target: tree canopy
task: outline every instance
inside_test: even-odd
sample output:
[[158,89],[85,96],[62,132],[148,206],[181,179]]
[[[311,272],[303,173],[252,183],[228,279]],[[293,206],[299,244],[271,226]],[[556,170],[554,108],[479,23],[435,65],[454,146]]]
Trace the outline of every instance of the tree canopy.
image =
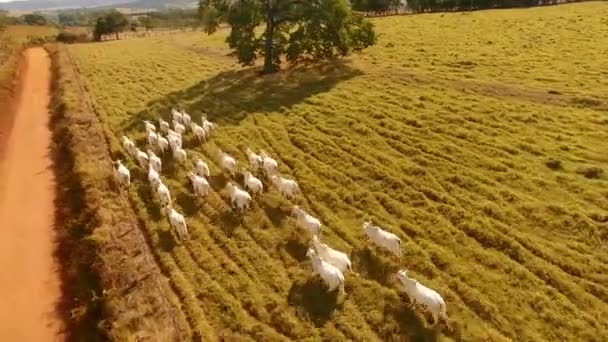
[[94,33],[95,40],[101,40],[101,37],[106,34],[116,34],[116,39],[119,38],[118,34],[126,29],[129,24],[129,22],[125,15],[117,11],[112,11],[101,17],[98,18],[95,26]]
[[22,22],[28,25],[41,25],[39,26],[47,25],[47,19],[43,16],[39,14],[35,13],[31,13],[33,14],[26,14],[21,17]]
[[347,55],[353,51],[358,51],[376,43],[376,36],[371,23],[359,15],[352,12],[346,0],[199,0],[199,13],[205,30],[209,35],[216,31],[220,24],[225,23],[232,27],[226,43],[234,50],[240,63],[244,65],[251,65],[260,56],[264,56],[264,73],[277,71],[282,60],[292,63],[297,63],[306,60],[319,61]]

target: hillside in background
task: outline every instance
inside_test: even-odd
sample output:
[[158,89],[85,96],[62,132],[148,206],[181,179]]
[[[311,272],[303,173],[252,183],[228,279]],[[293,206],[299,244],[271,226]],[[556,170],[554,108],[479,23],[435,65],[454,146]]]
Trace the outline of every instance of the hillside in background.
[[196,1],[184,0],[31,0],[27,1],[15,1],[4,3],[0,3],[0,9],[15,11],[25,11],[52,10],[76,8],[92,8],[113,6],[111,7],[146,9],[162,9],[171,7],[180,8],[190,8],[196,5]]

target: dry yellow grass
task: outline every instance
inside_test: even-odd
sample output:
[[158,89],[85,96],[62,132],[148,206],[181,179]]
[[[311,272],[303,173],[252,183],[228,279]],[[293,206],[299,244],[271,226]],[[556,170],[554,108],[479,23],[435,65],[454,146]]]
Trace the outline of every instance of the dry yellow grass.
[[13,89],[14,77],[22,46],[31,39],[42,38],[55,35],[57,32],[56,28],[40,26],[10,26],[0,32],[0,102],[3,102]]
[[[608,336],[608,189],[603,171],[607,164],[608,54],[604,51],[608,43],[608,3],[588,3],[541,8],[407,16],[377,19],[378,45],[343,62],[294,69],[261,78],[253,70],[237,68],[218,36],[189,33],[166,38],[130,40],[70,47],[107,131],[115,158],[123,154],[116,138],[125,133],[143,144],[143,119],[168,118],[171,106],[184,106],[197,122],[203,113],[220,126],[218,134],[202,148],[188,137],[188,167],[178,166],[165,157],[163,175],[179,210],[185,213],[193,240],[181,245],[163,217],[142,171],[129,161],[134,183],[130,192],[158,260],[178,295],[195,337],[225,337],[231,340],[433,340],[440,336],[449,340],[512,340],[599,341]],[[229,211],[223,187],[226,181],[212,159],[218,146],[235,155],[245,165],[244,147],[264,148],[279,160],[281,172],[298,180],[305,194],[295,201],[325,223],[324,241],[350,255],[360,276],[346,275],[346,295],[325,294],[304,255],[309,241],[288,216],[291,203],[268,191],[240,221]],[[392,274],[404,266],[419,280],[441,293],[447,302],[450,325],[441,332],[431,328],[420,314],[412,311]],[[404,257],[399,262],[365,243],[360,227],[364,218],[372,218],[402,237]],[[203,204],[193,198],[186,174],[196,155],[212,163],[212,196]]]

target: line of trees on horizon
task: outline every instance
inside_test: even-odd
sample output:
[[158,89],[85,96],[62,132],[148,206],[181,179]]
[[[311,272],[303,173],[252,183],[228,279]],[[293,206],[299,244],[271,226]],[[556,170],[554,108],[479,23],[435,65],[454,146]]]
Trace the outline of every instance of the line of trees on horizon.
[[404,11],[410,11],[415,13],[436,12],[463,11],[505,8],[531,7],[536,6],[553,5],[563,3],[590,1],[588,0],[351,0],[352,10],[369,13],[386,13]]

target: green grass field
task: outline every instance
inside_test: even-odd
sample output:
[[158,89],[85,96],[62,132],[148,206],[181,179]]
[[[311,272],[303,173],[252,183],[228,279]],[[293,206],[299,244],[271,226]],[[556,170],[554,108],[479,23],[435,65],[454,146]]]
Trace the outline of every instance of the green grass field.
[[31,39],[42,38],[57,34],[58,30],[52,27],[38,26],[9,26],[0,32],[0,101],[4,101],[13,89],[14,74],[17,66],[22,45]]
[[[220,336],[232,341],[317,340],[432,340],[601,341],[608,335],[608,181],[604,172],[608,165],[608,3],[588,3],[541,8],[390,17],[374,20],[380,36],[377,46],[339,62],[291,69],[272,76],[259,77],[252,68],[239,68],[227,53],[221,34],[209,37],[200,33],[69,46],[109,136],[114,157],[122,157],[118,139],[124,133],[144,143],[142,119],[168,118],[172,106],[184,106],[197,122],[203,113],[220,126],[218,134],[202,148],[189,136],[184,140],[190,157],[186,167],[175,165],[165,157],[162,176],[189,225],[192,240],[180,245],[157,205],[144,173],[130,160],[133,182],[130,192],[160,264],[181,299],[181,309],[189,319],[191,337],[205,340]],[[236,156],[245,165],[244,147],[265,148],[279,161],[281,172],[298,180],[304,193],[295,201],[324,222],[323,241],[350,254],[357,275],[346,274],[346,295],[326,294],[304,254],[310,242],[288,214],[291,204],[271,189],[240,222],[229,210],[224,189],[225,181],[212,157],[218,147]],[[408,268],[417,279],[438,291],[447,302],[449,323],[442,331],[430,327],[422,314],[410,310],[406,296],[392,275],[400,268]],[[369,217],[399,235],[404,243],[400,262],[364,242],[360,223]],[[204,204],[194,199],[186,174],[197,155],[211,163],[213,192]]]

